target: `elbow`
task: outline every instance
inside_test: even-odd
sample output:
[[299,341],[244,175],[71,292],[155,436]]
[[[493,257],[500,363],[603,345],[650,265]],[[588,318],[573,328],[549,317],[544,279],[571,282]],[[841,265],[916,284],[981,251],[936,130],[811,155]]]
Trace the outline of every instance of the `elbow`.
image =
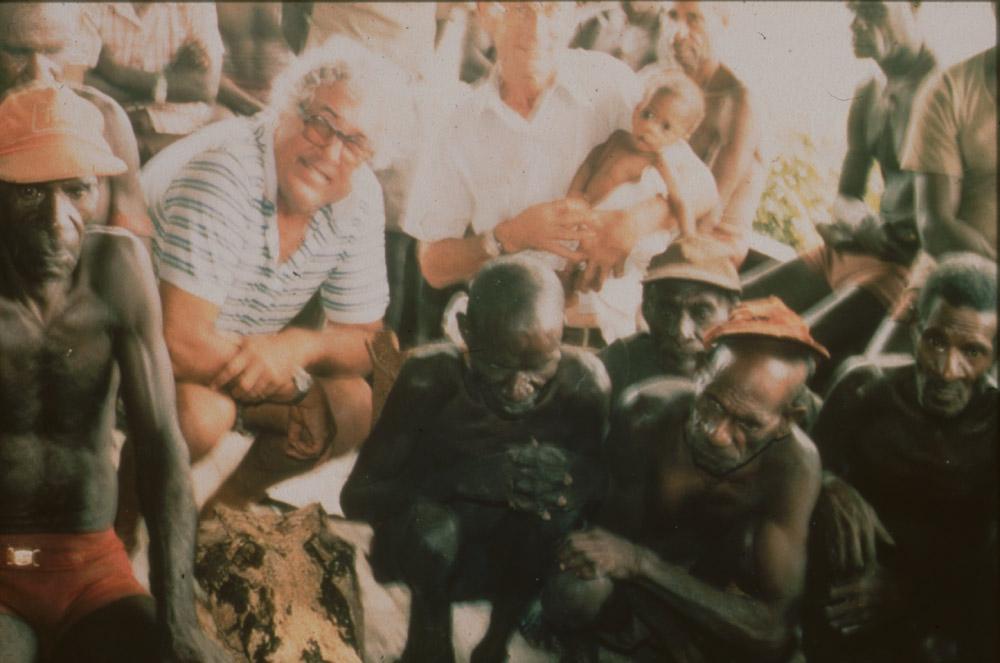
[[442,265],[442,250],[437,242],[426,243],[420,242],[418,249],[418,262],[422,276],[429,285],[436,289],[442,289],[457,283],[460,279],[453,278]]

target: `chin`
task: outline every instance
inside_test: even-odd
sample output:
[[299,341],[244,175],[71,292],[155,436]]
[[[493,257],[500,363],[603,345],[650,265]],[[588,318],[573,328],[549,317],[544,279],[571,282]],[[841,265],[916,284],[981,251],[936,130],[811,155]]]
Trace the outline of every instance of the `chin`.
[[488,400],[490,408],[499,416],[503,418],[517,418],[525,415],[534,410],[537,404],[537,397],[526,399],[522,401],[511,401],[497,394],[491,394]]

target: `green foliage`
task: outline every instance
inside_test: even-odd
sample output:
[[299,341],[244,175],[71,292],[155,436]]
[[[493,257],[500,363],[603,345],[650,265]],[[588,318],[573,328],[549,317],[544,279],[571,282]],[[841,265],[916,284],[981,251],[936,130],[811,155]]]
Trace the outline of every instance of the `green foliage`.
[[778,150],[771,160],[766,183],[754,222],[754,230],[801,251],[818,245],[821,240],[815,229],[815,224],[829,221],[831,206],[836,194],[838,175],[836,166],[830,163],[830,159],[823,157],[808,134],[797,132],[790,135],[784,147]]

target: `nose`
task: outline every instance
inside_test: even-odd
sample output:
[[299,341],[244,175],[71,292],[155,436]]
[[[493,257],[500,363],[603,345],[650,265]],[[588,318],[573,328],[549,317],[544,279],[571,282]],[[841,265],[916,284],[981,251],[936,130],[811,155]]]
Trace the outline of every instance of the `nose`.
[[731,426],[728,417],[720,417],[712,421],[707,421],[703,423],[708,440],[714,447],[721,448],[726,448],[732,446],[734,442],[731,432]]
[[340,136],[334,136],[328,145],[324,149],[325,156],[333,162],[338,163],[341,159],[345,146],[343,141]]
[[504,396],[509,400],[515,402],[521,402],[530,398],[534,392],[534,386],[526,374],[520,372],[513,375],[506,385],[504,391]]
[[850,29],[855,32],[859,32],[862,26],[860,18],[856,14],[852,20],[850,24]]
[[75,243],[81,235],[83,227],[83,220],[77,208],[67,196],[60,192],[50,197],[49,212],[49,219],[50,225],[58,234],[60,241],[64,243]]
[[946,381],[953,381],[962,378],[965,372],[965,364],[958,349],[952,348],[947,351],[942,353],[937,363],[937,371],[940,377]]
[[695,339],[696,335],[696,327],[692,318],[686,311],[681,311],[675,318],[674,326],[672,330],[674,338],[679,341],[690,341]]
[[687,39],[689,32],[687,25],[683,20],[676,20],[672,22],[673,40],[674,42]]

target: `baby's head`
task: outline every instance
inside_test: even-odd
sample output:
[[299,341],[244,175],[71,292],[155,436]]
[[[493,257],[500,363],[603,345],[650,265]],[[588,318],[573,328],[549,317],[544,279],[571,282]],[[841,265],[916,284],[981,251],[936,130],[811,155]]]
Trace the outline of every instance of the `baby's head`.
[[658,75],[649,82],[645,96],[633,113],[633,126],[632,133],[639,147],[644,150],[657,151],[680,140],[688,139],[704,117],[705,109],[704,96],[699,86],[689,77],[680,70],[669,70]]

